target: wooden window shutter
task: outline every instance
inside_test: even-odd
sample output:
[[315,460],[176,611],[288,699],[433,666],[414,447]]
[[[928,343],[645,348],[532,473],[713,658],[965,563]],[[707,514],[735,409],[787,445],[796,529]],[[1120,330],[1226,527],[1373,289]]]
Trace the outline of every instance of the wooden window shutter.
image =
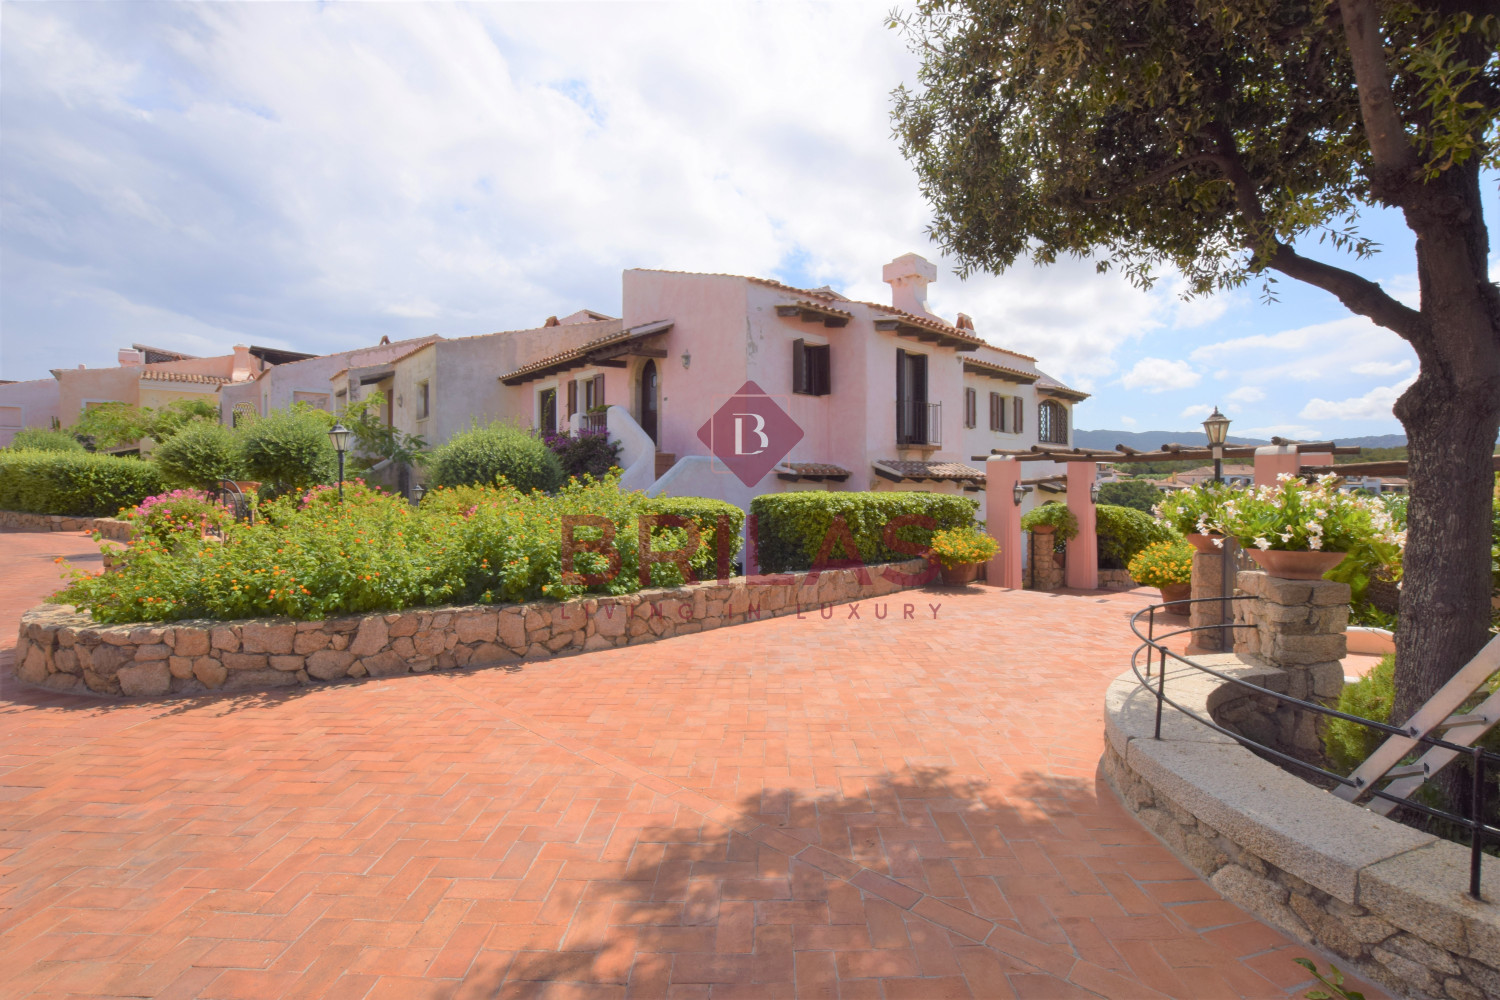
[[569,418],[573,417],[578,411],[578,383],[576,379],[571,379],[567,381],[567,414]]
[[812,390],[815,395],[828,395],[831,391],[831,346],[823,345],[812,349],[810,360],[816,363],[813,366]]
[[1000,395],[993,392],[989,394],[989,419],[991,431],[997,431],[1001,429],[1001,416],[1002,408]]
[[593,377],[594,388],[593,397],[593,406],[601,406],[605,404],[605,377],[602,373]]
[[804,339],[795,339],[792,346],[792,389],[794,393],[805,394],[809,392],[806,350]]
[[1024,402],[1021,396],[1013,397],[1013,425],[1012,432],[1018,434],[1024,432]]
[[975,389],[971,387],[964,387],[964,423],[966,428],[975,428],[977,423],[977,394]]

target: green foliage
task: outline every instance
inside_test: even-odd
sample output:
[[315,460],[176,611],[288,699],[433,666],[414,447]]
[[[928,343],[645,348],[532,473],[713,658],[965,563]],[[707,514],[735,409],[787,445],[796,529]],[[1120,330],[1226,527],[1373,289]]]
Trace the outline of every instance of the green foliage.
[[1159,588],[1190,583],[1193,548],[1185,540],[1158,541],[1144,547],[1129,560],[1128,569],[1132,579],[1141,585]]
[[162,408],[144,408],[120,402],[103,403],[86,409],[70,430],[77,435],[91,439],[95,447],[106,449],[136,444],[145,437],[161,444],[189,425],[220,422],[217,405],[201,400],[178,400]]
[[[839,492],[811,491],[760,495],[752,500],[750,513],[757,519],[757,557],[764,572],[779,573],[811,568],[837,517],[844,518],[860,560],[867,565],[912,559],[930,546],[934,531],[972,526],[979,503],[966,497],[922,492]],[[910,519],[919,517],[932,519],[930,528],[903,519],[892,530],[893,538],[903,546],[898,550],[885,542],[886,527],[898,518]],[[836,536],[826,558],[833,562],[848,559],[842,543]]]
[[[693,563],[695,574],[700,580],[713,577],[717,568],[717,555],[719,542],[718,529],[720,518],[724,519],[727,531],[726,555],[729,566],[733,566],[743,546],[743,530],[745,514],[739,507],[724,501],[708,498],[662,496],[650,499],[645,507],[649,513],[660,515],[675,515],[692,521],[698,528],[702,545],[700,561]],[[611,481],[618,481],[617,472]]]
[[932,535],[931,552],[945,568],[951,569],[957,566],[988,562],[1000,548],[996,540],[976,527],[965,527],[938,531]]
[[216,490],[222,480],[237,480],[242,478],[243,460],[241,441],[234,432],[220,424],[199,422],[186,427],[163,442],[152,452],[151,461],[157,466],[168,485],[211,491]]
[[241,440],[244,469],[249,478],[262,483],[261,497],[273,497],[333,481],[337,473],[337,454],[327,435],[332,415],[303,405],[295,405],[289,408],[274,410],[260,419],[250,422],[237,431]]
[[405,433],[393,425],[387,424],[379,417],[385,406],[385,396],[381,391],[375,390],[348,406],[340,416],[340,421],[351,430],[357,455],[352,458],[351,466],[357,468],[368,468],[383,460],[409,466],[425,464],[428,457],[426,453],[427,443],[424,437]]
[[1033,531],[1039,527],[1052,526],[1055,530],[1055,538],[1058,543],[1066,542],[1076,537],[1079,531],[1079,525],[1076,517],[1066,505],[1059,501],[1050,501],[1027,512],[1021,519],[1020,526],[1024,531]]
[[[911,13],[893,17],[923,60],[917,91],[897,88],[893,118],[903,149],[936,213],[932,236],[966,276],[980,269],[999,271],[1024,258],[1040,264],[1103,253],[1100,270],[1119,265],[1136,284],[1149,285],[1164,264],[1177,268],[1194,294],[1234,286],[1291,256],[1280,249],[1304,237],[1363,258],[1378,248],[1355,227],[1358,211],[1379,201],[1369,180],[1371,160],[1349,51],[1334,3],[1297,0],[1165,3],[1148,0],[998,0],[992,3],[921,0]],[[1495,155],[1500,17],[1412,15],[1410,6],[1383,7],[1380,29],[1394,58],[1396,110],[1432,171]]]
[[525,493],[534,490],[555,492],[565,479],[562,463],[540,438],[517,426],[503,423],[492,423],[457,435],[434,452],[429,464],[427,482],[437,488],[470,485],[495,485],[502,480]]
[[42,428],[25,428],[15,433],[9,450],[18,451],[68,452],[81,452],[85,450],[81,442],[71,432]]
[[[1386,655],[1368,674],[1351,684],[1346,684],[1341,691],[1337,706],[1338,711],[1379,722],[1388,722],[1395,694],[1394,682],[1395,660],[1394,655]],[[1383,733],[1365,726],[1330,716],[1325,733],[1325,747],[1332,769],[1342,774],[1349,774],[1373,752],[1385,738]]]
[[1162,491],[1143,479],[1101,484],[1098,497],[1100,503],[1133,508],[1149,514],[1162,498]]
[[1294,962],[1313,974],[1314,978],[1326,988],[1326,990],[1314,989],[1304,995],[1305,1000],[1365,1000],[1364,995],[1360,992],[1344,988],[1345,977],[1342,972],[1330,963],[1329,973],[1326,977],[1318,971],[1317,965],[1311,960],[1304,958],[1293,958]]
[[1100,503],[1095,508],[1099,566],[1106,568],[1124,568],[1137,553],[1153,543],[1175,540],[1178,536],[1172,528],[1137,509]]
[[158,470],[151,464],[138,459],[80,452],[28,452],[0,451],[0,509],[52,515],[79,516],[113,516],[123,507],[133,507],[148,496],[162,492],[163,485]]
[[1207,534],[1217,530],[1215,526],[1220,517],[1223,504],[1237,495],[1236,491],[1228,484],[1207,482],[1169,493],[1161,499],[1153,512],[1163,522],[1181,534]]
[[[77,575],[59,598],[86,608],[101,622],[162,621],[190,618],[230,619],[275,615],[311,620],[331,615],[451,603],[494,603],[569,598],[582,593],[622,594],[640,589],[638,540],[642,515],[675,512],[702,527],[698,550],[687,553],[690,567],[699,579],[714,578],[716,517],[723,514],[731,519],[730,559],[738,550],[738,510],[717,501],[688,498],[659,501],[619,489],[617,476],[601,481],[572,481],[553,496],[503,487],[433,490],[419,507],[356,483],[348,486],[342,504],[327,486],[264,503],[262,520],[226,525],[222,542],[199,541],[188,531],[169,542],[145,533],[131,542],[119,572],[98,576]],[[565,518],[602,518],[612,527],[613,544],[601,547],[599,528],[575,522],[574,536],[582,544],[574,556],[573,572],[601,579],[564,579],[562,563]],[[650,535],[655,552],[686,548],[688,530],[657,525]],[[659,561],[649,568],[652,586],[675,586],[685,581],[677,564]],[[611,552],[618,558],[618,569],[610,576]]]
[[560,458],[566,476],[594,475],[597,479],[619,465],[620,442],[611,442],[607,433],[585,431],[575,435],[566,433],[549,434],[544,437],[545,443]]

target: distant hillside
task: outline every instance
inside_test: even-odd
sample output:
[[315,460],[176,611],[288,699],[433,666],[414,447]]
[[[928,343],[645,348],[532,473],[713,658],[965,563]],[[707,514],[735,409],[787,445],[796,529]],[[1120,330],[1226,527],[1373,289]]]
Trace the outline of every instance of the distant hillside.
[[[1206,439],[1201,427],[1193,430],[1165,431],[1084,430],[1074,429],[1074,443],[1076,447],[1110,449],[1119,444],[1141,451],[1154,451],[1167,442],[1188,445],[1206,445]],[[1334,437],[1337,444],[1373,448],[1404,447],[1407,439],[1401,433],[1355,437]],[[1229,435],[1229,444],[1250,445],[1269,445],[1269,440]]]

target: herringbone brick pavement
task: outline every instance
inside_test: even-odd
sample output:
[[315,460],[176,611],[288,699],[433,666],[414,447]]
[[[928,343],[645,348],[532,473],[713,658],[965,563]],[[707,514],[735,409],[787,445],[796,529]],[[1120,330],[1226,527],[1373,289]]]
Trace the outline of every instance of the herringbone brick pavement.
[[[107,703],[7,687],[0,692],[0,988],[5,997],[489,997],[846,998],[1289,997],[1304,984],[1300,947],[1220,899],[1126,814],[1095,775],[1102,744],[1101,693],[1129,650],[1124,620],[1143,596],[1017,594],[979,588],[894,596],[920,610],[910,621],[870,604],[761,623],[508,670],[403,677],[295,692],[154,704]],[[25,554],[81,544],[68,536],[0,535],[0,566],[29,565],[31,603],[52,583]],[[13,644],[15,607],[4,607],[0,643]],[[12,579],[0,600],[29,593]]]

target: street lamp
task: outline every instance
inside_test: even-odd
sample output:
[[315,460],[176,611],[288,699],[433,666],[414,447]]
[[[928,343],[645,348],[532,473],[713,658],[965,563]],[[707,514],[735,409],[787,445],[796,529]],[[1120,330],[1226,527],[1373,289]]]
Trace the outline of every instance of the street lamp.
[[1231,421],[1222,415],[1215,406],[1211,415],[1202,423],[1208,438],[1214,463],[1214,482],[1223,483],[1222,470],[1222,463],[1227,432]]
[[340,423],[335,423],[328,433],[329,438],[338,455],[338,486],[340,503],[344,496],[344,481],[345,455],[351,431]]
[[1032,487],[1017,483],[1013,489],[1013,500],[1015,506],[1020,506],[1023,502],[1026,495],[1032,491]]
[[423,497],[428,490],[423,484],[418,483],[413,486],[412,491],[413,497],[415,504],[420,505]]

